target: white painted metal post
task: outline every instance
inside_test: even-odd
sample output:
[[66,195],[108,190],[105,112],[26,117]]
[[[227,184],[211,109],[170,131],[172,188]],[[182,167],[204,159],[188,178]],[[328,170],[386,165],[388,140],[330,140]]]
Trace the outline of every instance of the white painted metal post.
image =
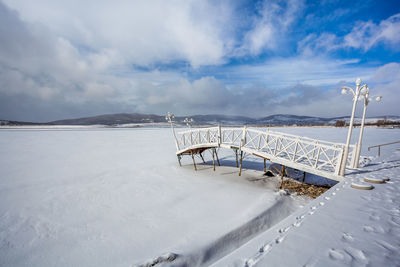
[[278,145],[279,137],[277,136],[275,140],[275,145],[274,154],[276,157],[277,153]]
[[315,161],[314,168],[318,168],[317,167],[319,160],[321,148],[321,146],[318,146],[318,148],[317,157]]
[[359,95],[359,90],[361,83],[361,79],[358,78],[356,81],[356,89],[354,93],[353,100],[352,114],[351,116],[349,128],[347,138],[346,144],[344,148],[344,153],[339,174],[343,176],[345,173],[346,165],[349,151],[349,147],[350,143],[352,130],[354,121],[354,117],[356,108],[357,102]]
[[[355,168],[356,156],[356,152],[357,142],[353,147],[351,154],[350,153],[350,147],[352,146],[349,146],[349,155],[350,155],[349,157],[351,158],[350,163],[349,163],[352,168]],[[347,162],[346,163],[347,165]]]
[[242,139],[244,140],[243,147],[246,143],[246,126],[244,126],[243,130]]
[[361,149],[362,144],[362,140],[364,128],[366,111],[368,104],[368,94],[365,96],[364,103],[363,113],[361,125],[359,138],[358,142],[356,146],[355,159],[353,168],[358,168],[359,166],[359,161]]
[[168,111],[166,118],[166,120],[170,123],[172,131],[174,138],[175,143],[177,151],[179,151],[180,150],[177,138],[175,132],[173,124],[174,114],[172,114],[169,112]]
[[259,134],[259,139],[257,147],[257,150],[259,150],[261,145],[261,140],[262,136],[263,135]]
[[221,126],[219,123],[218,128],[218,144],[219,148],[222,142],[222,135]]
[[298,144],[299,140],[298,137],[295,144],[295,147],[293,156],[293,160],[295,163],[296,159],[296,156],[298,148]]
[[335,170],[335,174],[338,174],[339,176],[341,166],[342,160],[344,153],[344,148],[341,148],[341,151],[339,153],[338,158],[336,162]]
[[[356,160],[354,166],[352,167],[357,168],[359,167],[359,159],[361,151],[362,141],[363,134],[367,107],[372,98],[369,98],[369,89],[367,86],[365,89],[364,100],[364,104],[362,121],[360,131],[359,139],[358,143],[356,147],[356,152],[355,157],[356,155]],[[377,96],[375,100],[378,102],[381,100],[382,96]]]

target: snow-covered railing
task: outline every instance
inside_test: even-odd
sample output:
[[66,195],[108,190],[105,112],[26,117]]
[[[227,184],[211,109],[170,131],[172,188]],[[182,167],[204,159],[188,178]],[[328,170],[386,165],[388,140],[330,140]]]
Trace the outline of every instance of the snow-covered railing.
[[177,154],[179,154],[178,152],[187,150],[189,148],[196,148],[208,146],[216,146],[220,143],[218,139],[220,135],[219,132],[219,127],[211,127],[209,128],[201,128],[188,130],[183,132],[179,132],[177,138],[178,146],[178,150]]
[[[244,128],[237,128],[221,127],[216,127],[192,129],[177,134],[177,155],[181,154],[191,149],[213,147],[222,147],[236,149],[259,156],[280,164],[326,177],[328,174],[339,175],[340,167],[345,144],[331,142],[325,141],[267,130],[261,130],[243,127]],[[352,156],[345,166],[352,167]],[[350,155],[354,155],[354,144],[350,148]]]

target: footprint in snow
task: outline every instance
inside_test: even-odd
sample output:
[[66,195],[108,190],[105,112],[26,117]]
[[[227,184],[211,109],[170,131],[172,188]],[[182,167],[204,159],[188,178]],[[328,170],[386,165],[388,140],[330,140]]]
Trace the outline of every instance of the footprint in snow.
[[301,215],[296,217],[297,220],[301,220],[304,219],[305,215],[306,214]]
[[149,261],[143,264],[139,265],[131,265],[134,266],[154,266],[160,264],[166,263],[168,262],[170,263],[176,260],[179,256],[178,254],[172,253],[168,253],[163,255],[155,259]]
[[281,233],[287,232],[290,228],[290,226],[287,226],[289,227],[279,229],[278,232]]
[[376,215],[371,215],[370,214],[369,219],[375,221],[379,221],[380,219],[380,217]]
[[382,247],[390,252],[397,252],[399,249],[383,240],[376,240],[375,242],[381,247]]
[[250,267],[255,265],[257,262],[256,260],[250,259],[248,260],[247,260],[244,266],[246,267]]
[[259,249],[259,252],[262,253],[268,253],[272,246],[271,244],[266,244],[268,245],[265,245]]
[[373,232],[376,230],[371,226],[364,226],[363,229],[365,232]]
[[283,236],[278,238],[275,240],[275,243],[279,244],[280,243],[286,238]]
[[330,200],[330,197],[326,196],[327,197],[323,197],[325,198],[323,199]]
[[311,211],[307,214],[312,215],[314,214],[317,207],[315,206],[310,207]]
[[339,250],[331,249],[329,251],[329,257],[334,260],[343,260],[345,258],[343,253]]
[[326,204],[324,202],[320,202],[319,204],[320,206],[324,206]]
[[332,192],[332,195],[335,196],[336,194],[336,192]]
[[303,221],[298,221],[294,223],[293,222],[293,226],[297,227],[301,226],[302,222]]
[[342,238],[343,240],[347,242],[351,242],[355,240],[354,239],[351,235],[347,233],[343,233]]
[[368,263],[368,260],[364,253],[360,250],[352,247],[349,247],[345,248],[345,250],[352,258],[353,259],[358,262],[363,263]]

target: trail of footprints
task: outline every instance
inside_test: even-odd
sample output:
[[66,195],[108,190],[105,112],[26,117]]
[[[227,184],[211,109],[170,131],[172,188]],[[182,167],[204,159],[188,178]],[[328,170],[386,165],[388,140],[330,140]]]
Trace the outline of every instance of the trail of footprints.
[[[254,266],[261,258],[265,256],[271,251],[273,247],[283,242],[289,230],[294,227],[300,227],[307,216],[313,215],[319,208],[326,204],[322,201],[317,205],[311,206],[308,212],[301,215],[297,216],[295,221],[290,225],[284,228],[278,229],[278,236],[274,239],[262,246],[256,254],[245,262],[246,267]],[[362,251],[356,248],[348,246],[343,249],[330,249],[328,253],[329,257],[333,260],[343,261],[349,263],[356,262],[363,265],[368,264],[368,259]],[[381,247],[393,254],[398,248],[382,240],[375,240],[376,245]],[[335,197],[340,189],[348,186],[349,182],[345,181],[340,187],[338,187],[332,192],[324,197],[324,200],[328,201]],[[367,233],[373,233],[371,232],[381,233],[385,230],[381,227],[378,228],[366,225],[363,226],[363,231]],[[354,242],[354,237],[349,233],[343,233],[341,238],[345,243],[350,244]],[[400,210],[392,211],[392,218],[389,222],[400,228],[400,220],[397,222],[394,218],[400,215]],[[368,217],[372,221],[379,221],[381,218],[371,210],[367,212],[372,214]],[[349,181],[354,182],[357,178],[351,178]],[[367,197],[371,198],[372,196]]]
[[[286,227],[282,228],[278,230],[278,236],[261,246],[256,254],[245,262],[245,267],[250,267],[256,265],[262,257],[266,256],[272,249],[275,246],[283,242],[287,234],[290,229],[300,227],[307,216],[313,215],[318,209],[320,207],[324,206],[326,202],[320,201],[318,205],[311,206],[308,212],[306,212],[301,215],[297,216],[295,221],[291,224]],[[335,190],[328,195],[323,198],[328,201],[335,197],[337,193],[335,192],[340,191],[340,188],[336,188]],[[343,189],[348,183],[347,180],[342,186]]]
[[[342,239],[347,245],[342,249],[337,249],[333,248],[329,250],[328,254],[332,260],[341,261],[349,265],[366,265],[370,262],[363,251],[348,245],[351,245],[355,239],[351,234],[347,233],[342,233]],[[392,226],[400,227],[400,224],[395,225],[391,224],[396,217],[400,214],[400,209],[392,209],[389,213],[391,216],[389,220],[389,229],[385,229],[380,225],[365,225],[361,226],[363,231],[368,234],[376,233],[381,234],[392,231]],[[399,248],[383,240],[376,239],[374,242],[376,246],[381,248],[384,250],[383,255],[386,257],[391,257],[396,254]],[[363,199],[370,202],[391,202],[393,197],[389,194],[384,195],[371,193],[370,195],[366,196],[359,196]],[[366,209],[360,210],[361,211],[370,214],[368,218],[372,222],[376,222],[381,220],[380,216],[375,211],[377,207],[371,207]],[[384,183],[390,184],[394,182],[387,181]],[[376,205],[381,209],[380,204]],[[350,179],[353,181],[354,179]]]

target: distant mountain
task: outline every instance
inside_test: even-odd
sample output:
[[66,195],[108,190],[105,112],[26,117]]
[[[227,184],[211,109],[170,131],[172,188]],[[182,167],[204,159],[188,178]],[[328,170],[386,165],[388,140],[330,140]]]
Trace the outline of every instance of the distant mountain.
[[48,125],[48,123],[42,123],[30,122],[16,121],[4,120],[0,120],[0,126],[24,126],[22,125],[29,126],[33,126]]
[[154,123],[165,122],[165,116],[161,116],[152,114],[142,114],[136,113],[130,114],[123,113],[119,114],[109,114],[96,116],[92,117],[88,117],[73,119],[60,120],[49,122],[49,124],[56,125],[116,125],[134,123]]
[[[140,114],[136,113],[132,114],[109,114],[82,118],[62,120],[54,121],[48,123],[55,125],[97,125],[95,124],[104,125],[111,125],[132,124],[153,123],[157,123],[166,122],[165,116],[156,115],[152,114]],[[251,118],[240,116],[218,115],[195,115],[189,117],[194,120],[194,124],[210,125],[219,124],[217,123],[230,125],[235,124],[245,124],[254,123],[257,121]],[[187,118],[178,116],[174,118],[176,122],[184,124],[184,119]]]
[[[225,125],[236,125],[253,124],[257,124],[257,119],[247,117],[243,116],[218,115],[217,115],[195,115],[189,117],[194,119],[194,124],[207,124],[214,125],[218,124]],[[179,122],[183,121],[185,117],[176,117],[177,121]]]
[[[212,114],[214,115],[201,115],[187,116],[194,119],[193,125],[215,125],[219,124],[224,125],[274,125],[278,126],[283,125],[317,125],[326,124],[330,125],[335,124],[336,121],[341,120],[349,122],[349,116],[327,118],[307,116],[302,116],[286,114],[277,114],[257,119],[243,116],[235,116]],[[0,125],[104,125],[111,126],[133,124],[166,123],[165,116],[150,114],[142,114],[136,113],[130,114],[123,113],[119,114],[108,114],[90,117],[52,121],[47,123],[22,122],[14,121],[0,120]],[[400,122],[400,116],[384,116],[380,117],[375,117],[367,118],[365,122],[375,122],[379,120],[385,119],[393,121]],[[176,123],[184,125],[185,116],[177,116],[175,119]],[[355,123],[360,123],[361,119],[356,117]]]

